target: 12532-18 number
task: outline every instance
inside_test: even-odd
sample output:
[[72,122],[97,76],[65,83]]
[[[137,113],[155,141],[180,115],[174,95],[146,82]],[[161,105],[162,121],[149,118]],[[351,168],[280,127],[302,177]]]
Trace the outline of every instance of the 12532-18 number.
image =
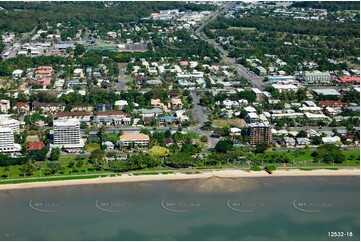
[[328,236],[331,237],[352,237],[353,235],[353,233],[351,232],[328,232]]

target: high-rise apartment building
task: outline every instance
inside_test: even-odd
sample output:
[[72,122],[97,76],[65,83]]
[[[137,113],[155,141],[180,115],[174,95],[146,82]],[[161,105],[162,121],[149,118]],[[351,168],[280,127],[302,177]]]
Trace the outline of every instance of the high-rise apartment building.
[[248,133],[250,136],[250,144],[252,145],[256,145],[261,143],[265,143],[269,145],[272,143],[272,135],[271,128],[268,124],[264,123],[253,123],[248,125]]
[[10,115],[4,114],[2,115],[0,115],[0,128],[11,128],[14,134],[15,133],[19,133],[20,129],[20,125],[19,121],[11,118],[10,119]]
[[67,120],[54,120],[53,125],[54,130],[53,131],[53,141],[54,147],[65,148],[71,149],[74,148],[82,148],[84,144],[81,138],[80,129],[80,124],[79,120],[75,119],[69,119]]
[[21,147],[19,144],[15,144],[14,141],[14,136],[13,131],[11,128],[7,127],[0,127],[0,153],[13,152],[17,152],[21,151]]

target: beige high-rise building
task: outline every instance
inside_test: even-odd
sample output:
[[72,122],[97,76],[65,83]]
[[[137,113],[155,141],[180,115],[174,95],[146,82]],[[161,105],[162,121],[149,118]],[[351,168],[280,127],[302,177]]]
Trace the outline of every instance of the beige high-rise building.
[[250,144],[252,145],[256,145],[261,143],[265,143],[269,145],[272,143],[272,135],[271,128],[268,124],[264,123],[254,123],[248,125],[248,133],[250,136]]

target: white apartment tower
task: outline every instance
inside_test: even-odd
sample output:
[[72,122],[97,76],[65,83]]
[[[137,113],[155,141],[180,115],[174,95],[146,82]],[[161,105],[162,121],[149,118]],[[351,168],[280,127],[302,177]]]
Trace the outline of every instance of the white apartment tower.
[[81,138],[80,129],[80,121],[76,119],[70,119],[66,120],[55,120],[53,124],[54,130],[54,143],[53,141],[54,147],[65,148],[81,148],[83,147],[83,143]]
[[11,128],[14,134],[15,133],[19,133],[20,131],[20,125],[19,121],[14,119],[10,118],[10,115],[5,114],[1,114],[3,115],[0,115],[0,128]]
[[21,150],[21,146],[19,144],[15,144],[14,141],[14,136],[13,131],[11,128],[7,127],[0,127],[0,153],[11,152],[17,152]]

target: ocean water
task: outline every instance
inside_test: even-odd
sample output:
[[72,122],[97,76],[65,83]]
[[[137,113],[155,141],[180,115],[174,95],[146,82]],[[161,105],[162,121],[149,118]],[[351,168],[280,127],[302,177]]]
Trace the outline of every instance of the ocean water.
[[[0,240],[360,240],[360,181],[358,176],[347,177],[299,177],[239,178],[235,179],[215,177],[206,179],[196,179],[173,181],[162,181],[72,186],[0,191]],[[330,237],[329,232],[338,232],[336,237]]]

